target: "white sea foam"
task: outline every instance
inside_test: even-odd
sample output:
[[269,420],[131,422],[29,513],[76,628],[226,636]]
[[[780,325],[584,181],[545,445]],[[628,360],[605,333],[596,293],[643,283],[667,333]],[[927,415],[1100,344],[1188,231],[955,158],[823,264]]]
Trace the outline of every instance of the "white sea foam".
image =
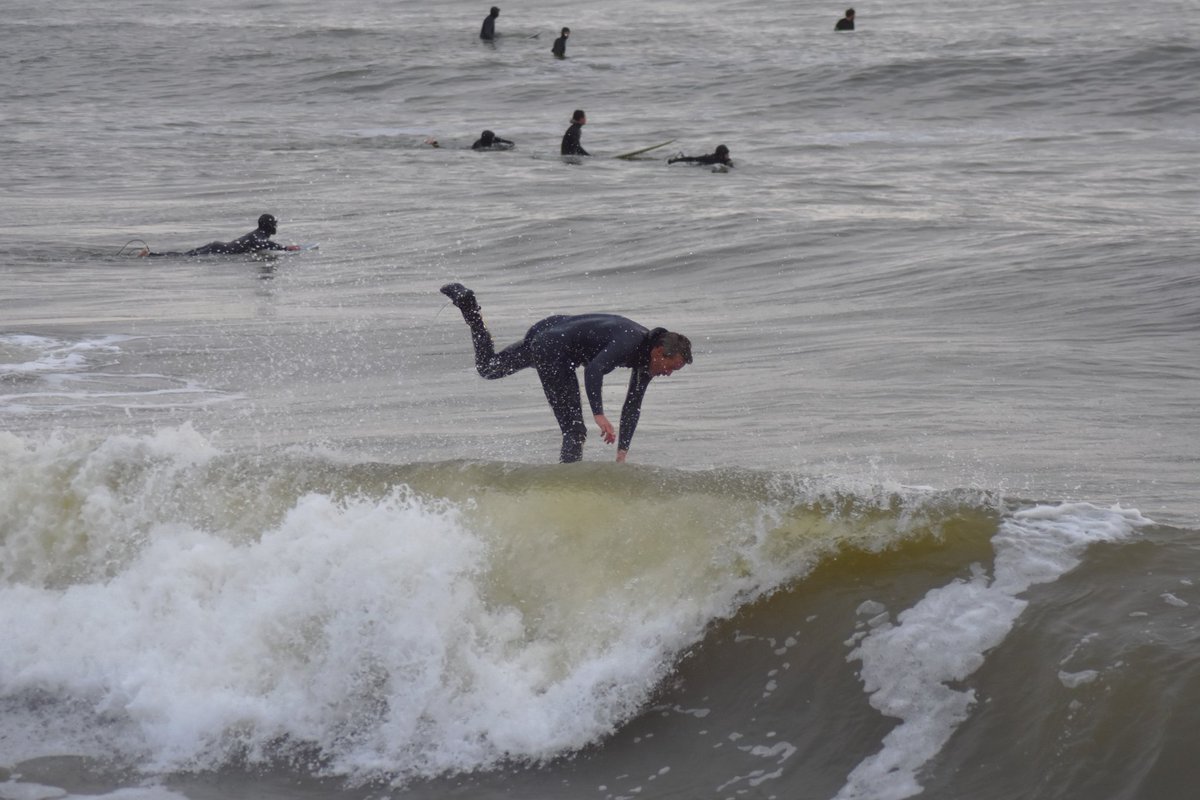
[[861,677],[873,708],[902,722],[884,738],[882,750],[857,765],[836,797],[842,800],[900,800],[922,792],[916,773],[936,755],[967,716],[975,700],[974,690],[950,688],[949,682],[965,680],[983,664],[987,652],[1002,642],[1028,603],[1019,596],[1032,585],[1050,582],[1075,567],[1090,543],[1123,540],[1150,522],[1133,509],[1105,509],[1081,503],[1027,508],[1006,519],[992,541],[995,551],[994,575],[988,576],[980,565],[973,566],[972,577],[929,591],[919,603],[899,614],[895,625],[883,624],[861,640],[848,658],[862,662]]
[[136,337],[116,335],[86,337],[74,340],[23,334],[0,335],[0,386],[9,385],[16,390],[0,394],[0,413],[11,415],[54,414],[75,410],[96,414],[111,409],[130,412],[174,408],[198,408],[235,399],[239,396],[216,391],[191,379],[151,373],[122,373],[105,369],[120,364],[122,357],[121,345]]
[[[744,571],[745,563],[768,563],[761,517],[751,514],[737,552],[731,551],[723,522],[698,537],[707,506],[696,497],[683,525],[642,538],[634,549],[621,519],[580,540],[570,538],[582,505],[604,499],[569,496],[530,514],[528,496],[487,497],[488,515],[479,515],[475,503],[430,499],[399,485],[380,496],[335,497],[314,491],[287,499],[277,516],[270,487],[216,488],[204,484],[220,474],[223,456],[188,426],[145,436],[115,436],[94,445],[54,436],[39,444],[0,434],[0,575],[0,733],[15,760],[60,752],[115,757],[155,770],[218,767],[237,757],[264,761],[295,745],[315,745],[330,771],[357,776],[417,776],[486,768],[508,759],[543,760],[603,738],[641,707],[684,646],[700,638],[706,625],[774,581]],[[630,512],[630,520],[681,514],[652,500]],[[605,560],[594,549],[626,554]],[[210,495],[225,508],[206,508]],[[547,530],[521,530],[535,521]]]
[[115,355],[120,352],[119,344],[131,337],[119,336],[90,337],[75,341],[28,334],[0,334],[0,378],[10,375],[24,375],[74,371],[86,367],[97,354]]
[[90,800],[186,800],[186,796],[158,786],[126,788],[100,794],[74,794],[62,788],[14,780],[0,783],[0,800],[82,800],[86,798]]

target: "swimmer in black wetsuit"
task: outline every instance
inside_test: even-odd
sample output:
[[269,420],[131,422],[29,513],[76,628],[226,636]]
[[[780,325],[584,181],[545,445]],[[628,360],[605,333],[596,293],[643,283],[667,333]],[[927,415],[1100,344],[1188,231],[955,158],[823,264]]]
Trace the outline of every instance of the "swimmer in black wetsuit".
[[560,59],[565,58],[566,46],[571,30],[567,27],[563,27],[559,38],[555,40],[552,46],[552,54]]
[[282,245],[270,240],[277,230],[276,218],[270,214],[262,214],[258,220],[258,227],[253,231],[235,240],[228,242],[215,241],[189,251],[156,253],[146,249],[138,254],[144,257],[179,256],[231,255],[257,253],[264,251],[297,251],[301,249],[298,245]]
[[851,8],[846,10],[844,18],[838,20],[835,26],[835,31],[855,31],[855,10]]
[[561,155],[576,155],[587,156],[591,155],[581,146],[581,128],[587,123],[586,113],[582,110],[574,110],[572,117],[572,122],[561,141]]
[[483,22],[480,34],[480,39],[492,41],[495,37],[495,23],[496,19],[499,15],[500,11],[499,7],[491,7],[489,15]]
[[508,150],[515,147],[515,143],[497,136],[491,130],[483,130],[480,137],[472,146],[472,150]]
[[[610,314],[561,315],[548,317],[531,326],[522,340],[496,353],[492,337],[484,324],[475,294],[460,283],[449,283],[440,289],[459,308],[470,329],[478,374],[487,379],[499,379],[531,366],[536,369],[546,396],[562,432],[561,463],[580,461],[587,432],[583,419],[576,367],[585,366],[584,382],[591,411],[606,443],[617,442],[616,462],[624,462],[640,416],[640,408],[648,383],[653,377],[666,376],[692,362],[691,345],[686,336],[659,328],[650,330],[626,318]],[[618,366],[633,370],[621,414],[619,436],[603,412],[602,385],[604,376]]]
[[729,155],[729,150],[725,145],[721,144],[716,147],[714,153],[702,156],[689,156],[681,155],[670,158],[667,163],[670,164],[681,162],[708,165],[723,165],[729,167],[733,167],[733,163]]

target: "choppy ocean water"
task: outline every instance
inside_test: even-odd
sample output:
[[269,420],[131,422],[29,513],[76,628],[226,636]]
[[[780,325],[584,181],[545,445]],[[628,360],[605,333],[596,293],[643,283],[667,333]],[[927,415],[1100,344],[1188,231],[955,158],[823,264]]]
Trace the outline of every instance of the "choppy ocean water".
[[[0,124],[0,243],[0,797],[257,797],[1186,797],[1195,781],[1200,420],[1195,410],[1200,309],[1195,230],[1200,48],[1186,30],[1191,5],[910,3],[859,11],[854,35],[831,33],[842,8],[747,2],[503,6],[495,45],[475,39],[487,6],[358,3],[42,4],[8,4]],[[435,289],[451,278],[475,287],[497,339],[508,342],[546,314],[612,311],[691,335],[696,364],[651,386],[627,466],[592,436],[582,465],[556,466],[557,432],[532,373],[484,384],[472,372],[466,330]],[[281,242],[320,242],[320,250],[265,260],[137,259],[121,249],[134,238],[169,251],[242,235],[264,211],[279,216]],[[587,164],[563,164],[556,148],[573,108],[587,109]],[[671,152],[707,152],[728,144],[737,167],[725,174],[664,163]],[[486,127],[518,142],[514,152],[475,154],[468,145]],[[668,139],[663,156],[628,162],[605,157]],[[547,52],[560,26],[573,28],[566,62]],[[605,399],[617,408],[624,382],[618,374]]]

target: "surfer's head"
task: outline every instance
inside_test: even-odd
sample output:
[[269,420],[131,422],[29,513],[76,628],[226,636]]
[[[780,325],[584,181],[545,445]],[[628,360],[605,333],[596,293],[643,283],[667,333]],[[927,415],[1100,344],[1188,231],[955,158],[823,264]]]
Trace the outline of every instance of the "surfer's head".
[[569,37],[570,31],[569,27],[563,27],[561,30],[561,37],[565,38]]
[[848,19],[853,19],[855,16],[855,10],[852,8],[850,8],[845,11],[845,17]]
[[274,235],[277,231],[277,225],[276,218],[270,214],[263,214],[258,219],[258,230],[262,231],[268,235]]
[[667,376],[693,362],[690,340],[684,335],[668,331],[664,331],[653,340],[650,352],[649,372],[652,377]]
[[578,109],[573,112],[572,117],[572,123],[585,124],[586,122],[586,114],[584,110]]
[[495,135],[491,130],[483,130],[480,138],[483,146],[489,146],[494,143]]
[[490,16],[494,17],[498,17],[500,13],[500,8],[493,6],[490,10]]
[[719,157],[727,157],[729,154],[729,150],[727,146],[721,144],[716,147],[715,151],[715,155]]

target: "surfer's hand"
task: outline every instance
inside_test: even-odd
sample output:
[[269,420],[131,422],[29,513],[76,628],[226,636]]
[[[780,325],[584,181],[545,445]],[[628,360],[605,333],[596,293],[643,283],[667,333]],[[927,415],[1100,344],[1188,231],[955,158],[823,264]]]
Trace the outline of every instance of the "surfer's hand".
[[611,444],[615,442],[616,438],[616,433],[613,426],[603,414],[601,414],[594,417],[596,423],[600,429],[602,438],[606,443]]
[[290,251],[298,251],[302,248],[298,245],[289,245],[285,247],[285,250]]

